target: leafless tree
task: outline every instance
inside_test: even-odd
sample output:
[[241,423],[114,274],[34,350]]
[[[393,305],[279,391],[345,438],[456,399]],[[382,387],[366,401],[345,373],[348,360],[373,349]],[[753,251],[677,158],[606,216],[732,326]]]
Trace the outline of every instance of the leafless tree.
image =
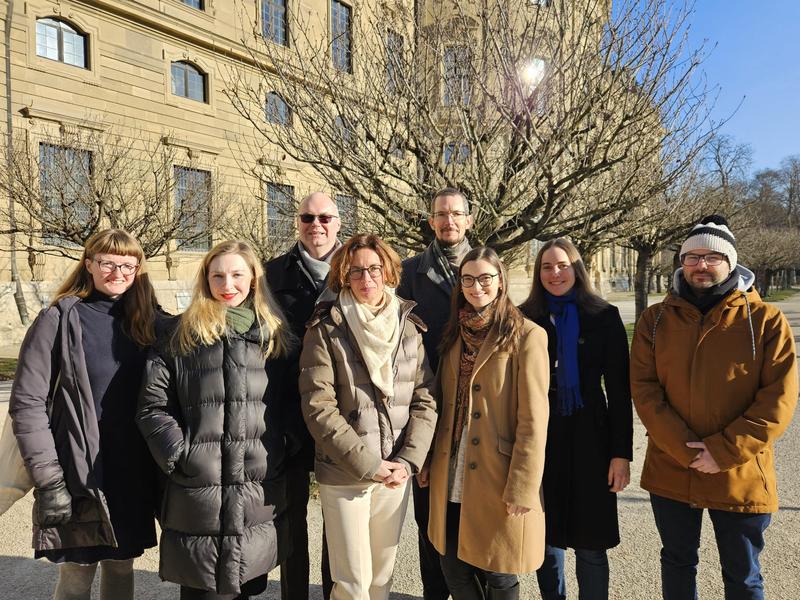
[[[131,133],[123,136],[112,129],[63,128],[56,134],[39,136],[33,143],[26,132],[18,132],[11,145],[13,149],[6,169],[0,173],[0,186],[14,202],[15,222],[0,233],[14,233],[25,239],[30,257],[40,254],[78,258],[77,250],[95,232],[110,227],[125,229],[139,240],[148,258],[207,243],[226,203],[223,183],[199,166],[192,154],[166,137],[154,142],[147,142],[148,136]],[[11,223],[0,208],[0,222]]]
[[[697,74],[704,52],[688,48],[685,33],[688,10],[669,0],[619,0],[612,16],[608,0],[556,0],[546,3],[515,3],[499,0],[468,2],[448,1],[435,3],[363,3],[353,10],[350,28],[330,38],[327,25],[295,9],[288,13],[289,46],[245,38],[256,74],[234,67],[226,76],[226,92],[237,111],[253,126],[254,136],[241,144],[273,171],[274,181],[286,181],[286,163],[298,164],[333,189],[355,199],[369,222],[399,247],[418,250],[431,238],[423,224],[429,199],[436,189],[450,184],[464,190],[474,208],[473,242],[489,245],[507,255],[529,241],[579,232],[586,244],[616,225],[625,209],[663,194],[689,165],[713,128],[707,117],[709,92]],[[644,184],[643,172],[658,173]]]

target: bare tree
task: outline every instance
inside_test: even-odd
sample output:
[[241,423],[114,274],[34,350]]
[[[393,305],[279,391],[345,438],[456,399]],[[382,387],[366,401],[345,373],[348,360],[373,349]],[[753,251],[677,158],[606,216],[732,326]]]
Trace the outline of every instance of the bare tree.
[[16,218],[12,223],[0,208],[0,221],[12,224],[1,233],[11,233],[27,238],[27,250],[32,257],[37,253],[76,258],[76,251],[93,233],[108,227],[125,229],[139,240],[147,257],[167,255],[174,250],[187,249],[207,244],[225,205],[223,183],[211,177],[211,172],[200,167],[190,152],[165,138],[149,142],[148,137],[134,132],[124,136],[110,130],[62,127],[57,134],[40,136],[33,143],[25,131],[10,141],[12,149],[6,170],[0,174],[0,186],[11,198]]
[[[615,226],[622,210],[661,194],[687,168],[713,128],[706,118],[708,91],[696,75],[704,53],[688,49],[684,34],[688,10],[667,0],[619,0],[612,15],[606,0],[556,0],[543,4],[486,0],[468,3],[449,1],[433,3],[372,3],[358,5],[349,24],[329,37],[326,25],[297,10],[288,13],[288,29],[293,33],[288,45],[244,38],[257,72],[234,68],[227,74],[226,91],[236,110],[253,125],[254,137],[243,142],[247,155],[260,156],[279,182],[287,160],[310,170],[331,188],[355,199],[372,224],[380,224],[386,237],[400,247],[419,250],[431,237],[422,226],[430,197],[441,186],[454,185],[465,191],[475,209],[474,241],[491,246],[507,255],[531,240],[582,232],[587,241]],[[641,175],[656,163],[659,176],[644,187]],[[659,160],[666,147],[671,161]]]

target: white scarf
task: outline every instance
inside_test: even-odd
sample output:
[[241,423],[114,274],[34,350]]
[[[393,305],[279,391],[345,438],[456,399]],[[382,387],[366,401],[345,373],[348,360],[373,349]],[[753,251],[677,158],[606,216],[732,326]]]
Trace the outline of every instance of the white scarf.
[[345,288],[339,293],[340,304],[346,321],[356,340],[372,382],[388,398],[394,397],[394,378],[392,360],[394,351],[398,346],[400,335],[399,301],[396,295],[385,287],[383,300],[380,305],[374,306],[358,302],[349,288]]

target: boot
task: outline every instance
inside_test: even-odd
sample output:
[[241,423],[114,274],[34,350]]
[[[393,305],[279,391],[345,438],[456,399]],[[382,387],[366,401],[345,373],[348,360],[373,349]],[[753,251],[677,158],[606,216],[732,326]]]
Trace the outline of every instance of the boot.
[[487,588],[488,595],[487,600],[519,600],[519,582],[512,588],[502,590],[493,588],[489,585]]

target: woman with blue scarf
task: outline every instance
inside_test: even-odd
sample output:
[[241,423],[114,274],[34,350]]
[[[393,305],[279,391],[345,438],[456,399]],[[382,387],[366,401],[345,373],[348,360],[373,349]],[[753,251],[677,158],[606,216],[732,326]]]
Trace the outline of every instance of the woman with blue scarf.
[[576,555],[576,573],[581,600],[608,600],[609,568],[606,550],[620,544],[616,496],[630,481],[629,463],[632,458],[632,411],[629,385],[627,336],[617,308],[607,303],[594,292],[580,254],[571,242],[560,238],[549,241],[540,249],[535,262],[535,277],[529,297],[520,308],[525,315],[547,330],[551,368],[550,413],[543,484],[546,515],[546,546],[544,563],[536,573],[543,600],[567,599],[564,566],[565,548],[574,548]]

